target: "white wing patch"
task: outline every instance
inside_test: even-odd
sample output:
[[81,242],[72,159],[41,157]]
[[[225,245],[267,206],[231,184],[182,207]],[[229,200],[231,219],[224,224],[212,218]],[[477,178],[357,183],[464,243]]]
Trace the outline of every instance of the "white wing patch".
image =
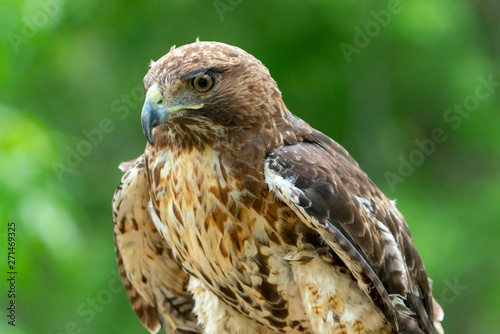
[[388,256],[392,257],[392,260],[388,262],[386,261],[389,267],[387,268],[391,271],[400,271],[402,274],[403,285],[404,285],[407,291],[409,291],[408,274],[406,266],[394,237],[389,230],[386,225],[381,222],[377,220],[377,227],[380,232],[380,236],[383,241],[384,247],[384,257]]
[[360,203],[365,210],[366,210],[367,214],[371,216],[373,212],[373,207],[371,203],[365,199],[355,195],[354,196]]
[[291,202],[297,205],[299,204],[299,195],[303,193],[299,188],[295,187],[296,178],[290,178],[286,179],[269,168],[267,162],[264,167],[265,181],[268,185],[271,191],[275,193],[276,197],[286,203]]

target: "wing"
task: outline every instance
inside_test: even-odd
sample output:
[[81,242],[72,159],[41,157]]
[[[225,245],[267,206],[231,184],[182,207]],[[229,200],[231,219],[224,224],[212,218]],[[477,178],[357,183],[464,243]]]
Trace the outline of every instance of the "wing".
[[144,157],[140,156],[137,160],[121,164],[120,167],[125,173],[115,193],[113,200],[113,211],[115,244],[120,274],[132,307],[146,328],[152,333],[158,332],[163,325],[164,333],[200,333],[195,316],[191,313],[194,303],[191,294],[186,291],[189,277],[182,269],[173,256],[170,248],[158,232],[147,209],[149,199],[145,168]]
[[362,289],[397,331],[401,333],[436,333],[433,322],[435,318],[433,308],[436,308],[436,318],[442,318],[442,312],[433,299],[428,278],[421,260],[414,246],[412,238],[406,223],[392,201],[388,200],[361,169],[351,156],[338,144],[323,134],[315,130],[299,119],[295,119],[293,136],[288,132],[285,146],[272,152],[266,159],[265,172],[266,183],[276,196],[293,210],[303,221],[309,227],[317,230],[326,243],[337,253],[354,275]]

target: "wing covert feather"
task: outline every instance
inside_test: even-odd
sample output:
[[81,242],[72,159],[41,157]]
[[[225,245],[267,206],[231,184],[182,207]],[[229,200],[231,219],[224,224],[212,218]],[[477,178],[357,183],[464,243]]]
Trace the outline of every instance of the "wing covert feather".
[[296,120],[299,132],[288,144],[268,155],[265,167],[266,182],[279,199],[292,208],[305,224],[318,231],[327,244],[337,253],[353,273],[361,287],[386,318],[399,333],[435,333],[433,311],[433,300],[429,282],[422,262],[416,250],[406,222],[394,205],[373,183],[352,158],[341,146],[323,134]]

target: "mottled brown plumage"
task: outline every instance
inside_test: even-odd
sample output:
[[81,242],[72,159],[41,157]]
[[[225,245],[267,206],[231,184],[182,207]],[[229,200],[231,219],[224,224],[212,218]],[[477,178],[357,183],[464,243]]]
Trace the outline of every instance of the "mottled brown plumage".
[[148,199],[145,164],[142,156],[136,160],[121,164],[120,167],[125,174],[113,198],[113,213],[116,250],[119,269],[125,289],[134,310],[149,331],[155,333],[163,326],[166,333],[199,333],[197,321],[192,311],[194,304],[191,294],[186,291],[189,278],[178,263],[173,257],[171,249],[158,232],[147,209]]
[[341,146],[290,113],[284,104],[277,86],[262,63],[241,49],[220,43],[197,42],[172,50],[152,65],[144,80],[147,95],[142,114],[142,125],[149,143],[143,156],[123,167],[126,171],[113,201],[117,256],[125,287],[134,309],[147,329],[155,333],[162,324],[165,333],[428,333],[441,332],[442,311],[433,298],[427,275],[402,215],[371,181],[354,160]]

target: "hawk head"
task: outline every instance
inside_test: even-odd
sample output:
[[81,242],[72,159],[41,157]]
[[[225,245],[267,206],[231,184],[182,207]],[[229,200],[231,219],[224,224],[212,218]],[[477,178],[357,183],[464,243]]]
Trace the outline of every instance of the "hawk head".
[[239,48],[222,43],[212,42],[197,42],[177,48],[173,47],[167,54],[152,64],[144,80],[146,95],[141,117],[143,131],[150,144],[154,145],[170,130],[175,133],[184,132],[187,128],[199,131],[208,130],[214,133],[224,133],[242,130],[246,132],[257,133],[265,126],[271,123],[275,115],[281,117],[285,108],[281,98],[281,94],[275,82],[270,75],[268,69],[256,58]]

